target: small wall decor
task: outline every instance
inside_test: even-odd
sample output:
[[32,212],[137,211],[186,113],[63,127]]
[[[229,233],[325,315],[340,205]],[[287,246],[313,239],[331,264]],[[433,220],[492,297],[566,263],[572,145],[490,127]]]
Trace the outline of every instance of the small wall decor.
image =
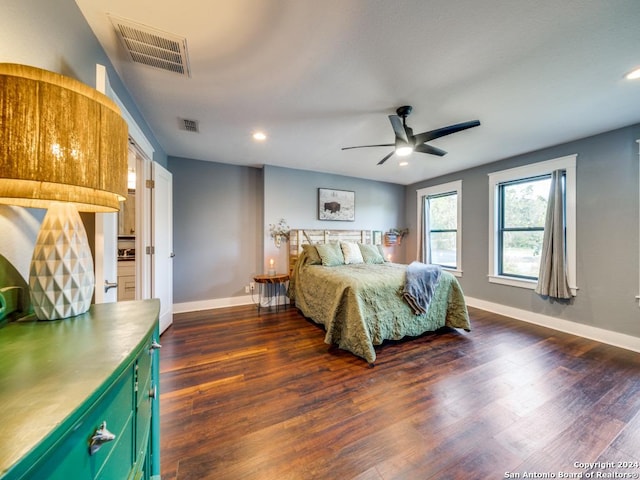
[[355,192],[351,191],[338,190],[332,189],[318,188],[318,220],[355,221]]
[[380,231],[374,231],[372,232],[373,236],[373,244],[376,245],[381,245],[382,243],[382,232]]
[[280,248],[282,241],[288,241],[290,228],[287,223],[285,219],[281,218],[277,224],[270,224],[269,227],[270,231],[270,235],[274,240],[274,242],[277,248]]
[[410,231],[406,228],[402,229],[393,228],[384,234],[384,240],[385,246],[389,246],[400,245],[403,237]]

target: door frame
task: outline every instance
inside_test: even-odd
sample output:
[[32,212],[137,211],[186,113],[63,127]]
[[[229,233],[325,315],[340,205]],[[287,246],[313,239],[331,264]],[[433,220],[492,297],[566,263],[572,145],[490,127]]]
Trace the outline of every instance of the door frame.
[[[151,205],[151,198],[146,187],[147,181],[151,179],[151,165],[153,154],[155,150],[126,107],[111,87],[105,65],[96,64],[96,89],[111,99],[119,108],[122,116],[128,126],[129,138],[129,144],[136,152],[137,161],[136,170],[136,190],[145,194],[136,196],[136,291],[136,299],[151,298],[151,261],[148,255],[144,254],[146,245],[150,245]],[[111,277],[111,270],[117,273],[117,217],[112,214],[96,214],[96,225],[94,262],[96,266],[96,275],[95,303],[117,301],[117,291],[112,297],[111,290],[107,296],[104,291],[104,280],[115,282],[117,278],[105,278],[105,273]],[[109,242],[115,233],[116,248],[111,248]]]

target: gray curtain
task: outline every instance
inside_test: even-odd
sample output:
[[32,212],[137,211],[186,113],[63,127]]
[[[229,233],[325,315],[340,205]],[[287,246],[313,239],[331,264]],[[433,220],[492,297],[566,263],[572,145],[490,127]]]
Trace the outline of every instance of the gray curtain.
[[552,174],[543,241],[538,279],[538,283],[535,290],[538,294],[552,298],[565,299],[571,298],[571,293],[568,283],[566,272],[564,214],[565,208],[562,187],[563,170],[556,170]]

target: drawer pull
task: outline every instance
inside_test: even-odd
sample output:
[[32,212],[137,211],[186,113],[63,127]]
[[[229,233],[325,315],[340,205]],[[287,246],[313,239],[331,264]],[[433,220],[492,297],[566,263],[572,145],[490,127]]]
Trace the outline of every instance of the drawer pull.
[[155,340],[153,340],[150,347],[152,350],[159,349],[163,346],[160,344]]
[[89,447],[90,455],[94,454],[101,448],[103,444],[115,440],[116,435],[107,430],[106,425],[106,421],[103,421],[102,425],[99,427],[91,438]]
[[149,390],[149,397],[152,399],[156,399],[157,393],[157,387],[155,384],[152,389]]

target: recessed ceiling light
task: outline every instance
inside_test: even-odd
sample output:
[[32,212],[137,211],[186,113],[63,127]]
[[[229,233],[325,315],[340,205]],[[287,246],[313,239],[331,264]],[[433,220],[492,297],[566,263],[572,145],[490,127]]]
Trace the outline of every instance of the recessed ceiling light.
[[625,78],[629,80],[640,79],[640,67],[638,67],[625,75]]
[[267,137],[265,133],[261,131],[256,131],[258,132],[253,133],[253,139],[257,141],[262,141],[266,140]]
[[404,160],[403,160],[399,162],[399,166],[403,167],[408,165],[409,163],[408,161]]

